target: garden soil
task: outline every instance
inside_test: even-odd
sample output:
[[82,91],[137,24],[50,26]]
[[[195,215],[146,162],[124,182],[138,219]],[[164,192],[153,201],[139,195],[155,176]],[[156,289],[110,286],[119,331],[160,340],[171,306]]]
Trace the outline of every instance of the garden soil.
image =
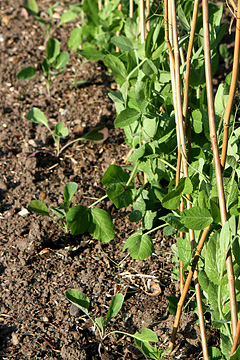
[[[23,66],[34,66],[40,74],[41,62],[44,57],[44,31],[33,17],[26,17],[19,0],[1,0],[0,8],[0,174],[0,359],[32,359],[66,360],[107,359],[144,359],[130,337],[117,334],[112,335],[99,347],[99,337],[92,323],[65,298],[65,292],[69,287],[83,291],[90,299],[90,313],[93,318],[106,315],[112,296],[120,291],[124,293],[125,300],[121,311],[109,326],[109,331],[123,331],[131,334],[145,327],[154,330],[159,338],[159,347],[167,348],[175,317],[169,313],[168,295],[179,297],[179,281],[171,279],[172,257],[171,245],[177,240],[173,237],[165,237],[162,232],[156,232],[153,237],[155,251],[151,258],[141,261],[133,260],[129,257],[122,261],[126,255],[122,250],[125,241],[141,225],[128,222],[129,209],[117,210],[110,200],[104,200],[98,206],[106,210],[112,217],[116,231],[115,239],[107,244],[102,244],[87,234],[76,236],[66,235],[50,220],[27,211],[30,200],[44,200],[47,205],[59,205],[63,199],[63,190],[66,183],[72,180],[78,184],[78,189],[73,199],[73,205],[81,204],[88,206],[106,194],[100,180],[110,164],[123,165],[130,149],[125,144],[123,130],[114,128],[115,109],[107,93],[112,89],[116,89],[116,85],[101,62],[84,62],[73,51],[65,71],[51,83],[51,100],[47,98],[45,84],[41,75],[27,82],[17,80],[16,74]],[[46,128],[28,121],[25,116],[32,107],[37,107],[43,111],[52,129],[61,120],[69,127],[69,135],[60,145],[65,145],[98,126],[108,128],[108,138],[101,144],[79,141],[67,147],[57,159],[52,139]],[[202,359],[199,328],[195,314],[183,312],[174,352],[170,359]],[[56,29],[53,35],[60,40],[62,50],[68,50],[67,42],[74,23]],[[216,343],[218,338],[209,325],[207,333],[209,343]],[[41,12],[54,2],[38,1]],[[57,20],[64,8],[62,3],[54,11]],[[157,286],[158,295],[152,294],[148,284]]]

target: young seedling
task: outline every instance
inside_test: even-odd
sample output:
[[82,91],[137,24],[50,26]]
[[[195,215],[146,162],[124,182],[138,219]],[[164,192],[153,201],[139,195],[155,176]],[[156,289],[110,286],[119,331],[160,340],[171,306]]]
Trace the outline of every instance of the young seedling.
[[89,207],[78,205],[70,207],[72,199],[77,189],[78,185],[74,182],[70,182],[64,186],[64,201],[58,207],[50,206],[50,210],[57,218],[57,220],[51,215],[46,204],[42,201],[36,200],[32,200],[29,204],[28,209],[36,213],[37,214],[47,216],[59,226],[66,234],[70,231],[71,235],[77,235],[82,234],[87,231],[96,239],[106,243],[110,241],[114,238],[115,234],[114,226],[110,216],[106,211],[98,208],[94,208],[92,207],[103,199],[100,199]]
[[[65,67],[69,60],[69,55],[67,51],[60,52],[60,44],[58,40],[54,38],[50,38],[47,42],[46,47],[46,56],[42,62],[42,72],[44,77],[49,101],[51,100],[50,89],[51,82],[65,70]],[[36,71],[34,67],[23,67],[17,74],[17,78],[20,80],[29,80],[35,77]]]
[[100,349],[103,342],[107,337],[113,334],[120,334],[132,337],[136,345],[141,352],[148,358],[158,360],[162,360],[162,357],[166,352],[156,346],[151,346],[149,342],[157,343],[158,339],[157,335],[150,329],[144,328],[134,334],[130,334],[122,331],[113,331],[106,333],[107,327],[112,319],[117,316],[123,305],[124,297],[121,293],[114,295],[111,302],[106,316],[93,319],[89,312],[90,300],[84,293],[79,291],[75,289],[68,289],[65,294],[66,298],[73,304],[77,307],[90,319],[97,330],[99,334],[100,338],[99,352],[100,354]]
[[60,149],[60,142],[61,138],[68,136],[69,132],[67,127],[65,126],[64,122],[58,122],[53,131],[49,128],[48,121],[43,112],[39,109],[34,107],[26,116],[29,121],[46,126],[51,135],[56,146],[57,152],[57,157],[69,146],[74,143],[81,140],[87,140],[92,141],[96,143],[102,142],[106,140],[108,136],[108,129],[103,127],[98,127],[92,130],[83,136],[72,141],[68,143]]

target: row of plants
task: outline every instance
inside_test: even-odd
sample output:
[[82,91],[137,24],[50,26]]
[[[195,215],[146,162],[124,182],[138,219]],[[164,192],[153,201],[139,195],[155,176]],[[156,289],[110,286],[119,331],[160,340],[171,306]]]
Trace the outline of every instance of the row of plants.
[[[204,359],[238,359],[240,352],[238,341],[240,325],[237,316],[240,299],[240,283],[239,279],[240,263],[239,221],[240,199],[239,187],[240,181],[239,152],[240,129],[237,122],[238,100],[236,90],[239,55],[240,6],[231,1],[233,12],[238,10],[233,63],[233,70],[217,88],[213,89],[212,79],[219,65],[219,51],[229,63],[229,52],[220,43],[230,24],[222,24],[223,8],[204,0],[201,9],[197,0],[193,3],[188,0],[176,4],[172,1],[162,3],[155,1],[149,2],[148,18],[144,19],[144,1],[134,1],[130,6],[133,11],[129,14],[129,1],[108,1],[100,6],[94,0],[85,0],[82,5],[72,5],[62,17],[71,21],[81,14],[81,26],[76,27],[71,34],[68,44],[70,48],[89,61],[96,60],[102,61],[118,85],[119,91],[110,91],[109,96],[115,104],[116,112],[115,126],[124,129],[126,142],[132,150],[126,166],[110,165],[102,179],[102,183],[106,188],[106,195],[88,208],[81,205],[70,207],[77,184],[71,182],[65,186],[63,205],[49,208],[58,218],[58,224],[75,235],[87,231],[96,239],[107,242],[114,238],[114,226],[107,212],[94,206],[107,196],[118,209],[132,205],[129,221],[138,223],[139,229],[126,240],[123,251],[127,250],[132,258],[143,260],[153,254],[155,248],[150,234],[162,227],[166,235],[177,234],[177,243],[173,245],[174,259],[180,270],[174,267],[172,277],[180,279],[181,295],[176,308],[177,312],[169,348],[173,348],[181,313],[188,289],[194,281]],[[162,359],[162,351],[149,343],[157,340],[151,331],[146,329],[134,335],[136,345],[148,358]],[[67,56],[62,54],[56,39],[49,38],[46,44],[46,57],[43,61],[51,74],[51,66],[58,70],[65,66]],[[107,317],[94,320],[103,342],[107,324],[120,310],[124,298],[117,295],[112,301]],[[219,331],[221,339],[220,349],[207,347],[204,320],[204,312],[211,313],[211,326]],[[83,311],[88,316],[89,299],[83,294],[73,289],[67,291],[66,297]],[[30,210],[52,218],[45,204],[34,199],[29,205]],[[64,124],[58,126],[62,129],[55,129],[55,142],[59,150],[59,137],[66,135]],[[36,110],[27,117],[32,121],[43,123],[39,119],[43,114]],[[171,309],[176,303],[175,299],[171,298]],[[235,97],[234,114],[231,107]],[[103,134],[96,130],[100,140]],[[150,29],[146,31],[146,21]],[[22,69],[17,77],[24,73]]]

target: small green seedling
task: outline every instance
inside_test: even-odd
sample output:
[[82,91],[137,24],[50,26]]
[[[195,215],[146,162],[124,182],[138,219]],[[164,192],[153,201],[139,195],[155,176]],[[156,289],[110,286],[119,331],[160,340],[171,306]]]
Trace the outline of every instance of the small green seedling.
[[80,5],[76,4],[70,5],[68,10],[63,13],[60,18],[60,21],[56,24],[56,20],[54,17],[54,11],[60,4],[59,0],[56,2],[45,11],[44,12],[44,17],[39,16],[39,11],[38,7],[37,2],[36,0],[24,0],[23,5],[23,7],[27,10],[28,14],[33,16],[39,23],[43,29],[43,30],[45,34],[45,40],[44,44],[46,45],[47,41],[56,30],[59,27],[63,24],[66,23],[73,21],[78,15],[80,12]]
[[[42,62],[42,71],[44,76],[49,102],[50,100],[50,87],[51,81],[53,81],[58,75],[62,74],[65,69],[65,67],[69,60],[69,55],[67,51],[60,52],[60,44],[58,40],[54,38],[50,38],[46,45],[46,56]],[[31,67],[25,67],[20,70],[17,74],[18,80],[30,80],[36,76],[36,68],[29,66]]]
[[65,126],[63,122],[59,122],[55,127],[54,131],[51,130],[48,124],[48,121],[45,116],[43,112],[39,109],[34,107],[34,108],[30,110],[26,117],[29,121],[43,125],[48,129],[53,139],[57,149],[57,156],[59,156],[60,148],[60,139],[65,137],[68,136],[69,131],[67,127]]
[[69,133],[68,129],[63,122],[59,122],[55,127],[53,132],[48,125],[48,121],[43,112],[39,109],[34,107],[34,108],[30,110],[26,117],[29,121],[43,125],[48,129],[53,139],[57,149],[57,157],[70,145],[81,140],[85,140],[92,141],[95,143],[101,143],[107,139],[108,135],[108,129],[105,127],[97,127],[89,132],[83,136],[72,141],[68,143],[60,149],[60,139],[66,137]]
[[144,328],[134,334],[131,334],[120,331],[113,331],[106,333],[107,326],[112,319],[117,316],[122,307],[124,296],[120,293],[113,296],[112,300],[109,307],[106,317],[98,317],[93,319],[89,312],[90,301],[88,297],[82,292],[78,290],[74,289],[68,289],[65,294],[66,298],[73,304],[81,310],[93,323],[99,334],[101,341],[100,346],[108,336],[112,334],[122,334],[134,338],[134,341],[139,350],[148,358],[152,359],[161,360],[164,354],[162,349],[157,348],[157,346],[151,346],[149,342],[157,342],[158,338],[156,334],[150,329]]
[[[53,221],[66,233],[70,231],[72,235],[78,235],[88,231],[92,237],[105,243],[111,241],[115,235],[115,231],[113,223],[108,213],[102,209],[91,207],[102,200],[101,199],[88,207],[82,205],[78,205],[70,207],[72,199],[77,189],[78,185],[74,182],[68,182],[64,188],[64,201],[58,207],[50,206],[50,210],[49,212],[47,205],[43,201],[33,200],[29,203],[28,210],[35,212],[37,214],[47,216]],[[53,215],[57,216],[57,221],[53,216]],[[51,215],[50,211],[54,214],[52,215]]]

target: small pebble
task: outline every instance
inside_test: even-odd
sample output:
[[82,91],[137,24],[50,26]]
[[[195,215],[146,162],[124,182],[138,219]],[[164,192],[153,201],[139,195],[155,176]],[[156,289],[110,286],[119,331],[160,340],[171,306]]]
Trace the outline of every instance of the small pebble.
[[18,345],[19,343],[17,336],[15,333],[12,333],[12,342],[14,346]]
[[72,303],[69,311],[70,315],[75,317],[79,317],[81,313],[81,311],[78,307],[73,304]]
[[18,212],[18,215],[23,216],[21,217],[28,215],[29,213],[27,209],[23,208],[22,210]]

